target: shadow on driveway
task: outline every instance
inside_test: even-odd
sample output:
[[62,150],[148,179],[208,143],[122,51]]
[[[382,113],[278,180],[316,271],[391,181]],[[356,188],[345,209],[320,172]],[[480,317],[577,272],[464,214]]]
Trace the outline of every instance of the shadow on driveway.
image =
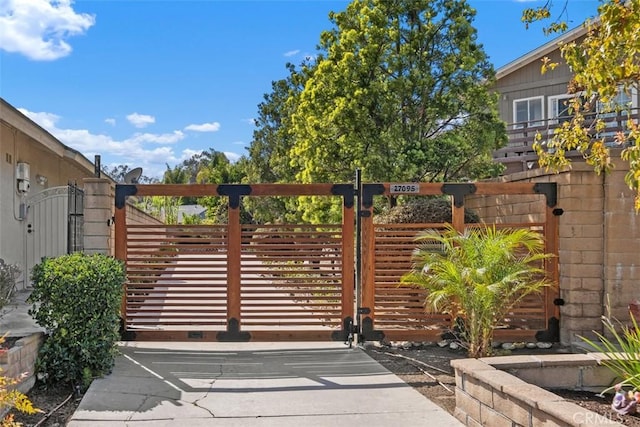
[[73,417],[70,426],[91,425],[132,425],[152,422],[156,425],[170,425],[177,422],[187,425],[327,425],[351,422],[366,422],[371,426],[397,424],[392,420],[405,422],[413,420],[419,425],[460,425],[453,417],[418,393],[357,348],[350,349],[339,343],[124,343],[111,376],[94,381]]

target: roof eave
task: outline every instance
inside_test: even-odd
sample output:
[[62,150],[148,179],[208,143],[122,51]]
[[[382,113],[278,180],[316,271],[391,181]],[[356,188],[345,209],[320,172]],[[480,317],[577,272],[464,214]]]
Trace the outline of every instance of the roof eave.
[[574,40],[585,35],[588,31],[588,26],[585,24],[568,31],[560,36],[505,65],[496,70],[496,80],[500,79],[549,54],[559,48],[559,44]]

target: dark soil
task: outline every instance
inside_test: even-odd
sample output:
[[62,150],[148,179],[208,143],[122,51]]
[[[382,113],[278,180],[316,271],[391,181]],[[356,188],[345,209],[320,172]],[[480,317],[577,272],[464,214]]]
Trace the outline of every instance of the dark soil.
[[16,421],[21,423],[26,427],[32,426],[51,427],[56,427],[65,426],[75,411],[81,400],[81,396],[76,393],[71,387],[59,387],[51,386],[47,387],[41,384],[36,384],[31,391],[27,394],[30,399],[36,408],[40,409],[43,412],[33,415],[28,415],[12,410]]
[[[406,349],[387,346],[367,346],[365,350],[370,356],[426,397],[453,415],[455,407],[455,376],[450,364],[451,360],[465,358],[466,354],[461,350],[451,350],[447,347],[442,348],[434,344],[414,346]],[[44,412],[34,415],[27,415],[14,412],[16,421],[23,423],[25,427],[33,426],[52,427],[65,426],[81,401],[81,396],[69,387],[46,387],[41,384],[37,384],[28,394],[35,406]],[[560,390],[553,392],[582,407],[597,413],[609,420],[616,420],[626,426],[640,427],[640,416],[636,415],[617,416],[611,408],[611,396],[603,398],[592,392]],[[555,347],[549,350],[514,350],[512,354],[539,354],[559,352],[567,352],[560,348]]]

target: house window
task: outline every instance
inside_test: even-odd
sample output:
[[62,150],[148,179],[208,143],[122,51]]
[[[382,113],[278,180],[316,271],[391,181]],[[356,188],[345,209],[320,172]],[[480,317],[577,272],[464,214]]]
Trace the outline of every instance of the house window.
[[603,116],[607,117],[606,114],[611,114],[615,115],[616,111],[622,111],[632,109],[637,107],[637,92],[635,88],[634,88],[626,92],[623,88],[619,88],[618,93],[610,102],[606,104],[598,102],[598,112],[603,111]]
[[560,123],[568,121],[572,118],[574,114],[573,110],[571,106],[571,100],[574,98],[570,95],[563,95],[559,96],[549,97],[549,119],[552,120],[552,123]]
[[544,115],[543,106],[543,97],[542,96],[516,100],[514,100],[513,106],[514,110],[515,128],[520,129],[518,128],[541,126]]
[[[549,97],[548,105],[549,117],[548,115],[549,124],[560,124],[564,122],[569,121],[574,117],[575,113],[572,105],[572,101],[575,95],[564,94],[564,95],[553,96]],[[584,108],[586,100],[583,95],[581,98],[581,104]],[[586,113],[582,107],[582,114]]]
[[623,88],[619,88],[617,96],[613,98],[610,102],[606,104],[598,102],[597,109],[599,118],[603,120],[605,124],[605,130],[597,135],[600,138],[604,138],[607,145],[616,145],[615,136],[618,131],[627,132],[628,128],[627,121],[630,114],[637,114],[637,90],[634,88],[626,92]]

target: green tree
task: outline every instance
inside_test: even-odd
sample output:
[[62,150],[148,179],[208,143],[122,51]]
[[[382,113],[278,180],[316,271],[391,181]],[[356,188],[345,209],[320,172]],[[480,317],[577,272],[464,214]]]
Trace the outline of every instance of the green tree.
[[287,78],[272,82],[272,91],[264,95],[264,99],[258,106],[258,115],[255,121],[256,129],[253,134],[253,138],[249,148],[249,162],[247,170],[247,177],[250,182],[261,183],[295,182],[295,173],[290,165],[289,155],[294,139],[291,130],[291,117],[295,109],[295,100],[304,88],[304,84],[313,65],[307,62],[302,65],[302,69],[298,70],[292,63],[285,66],[290,74]]
[[179,165],[175,166],[172,168],[167,164],[167,170],[164,172],[162,182],[164,184],[183,184],[189,182],[189,177],[187,169]]
[[[296,182],[296,170],[290,165],[290,152],[294,142],[294,136],[291,130],[291,117],[296,108],[296,103],[308,77],[315,67],[315,63],[306,61],[297,69],[292,63],[285,64],[289,74],[286,78],[272,82],[272,89],[270,93],[264,95],[264,99],[258,106],[258,115],[255,121],[256,129],[253,134],[253,138],[249,148],[249,156],[246,163],[246,182],[257,183],[285,183]],[[300,220],[298,213],[299,199],[295,198],[271,197],[245,198],[244,204],[251,212],[256,222],[264,224],[271,223],[280,223],[290,221],[296,222]]]
[[320,47],[322,53],[299,95],[289,101],[296,107],[291,117],[291,127],[294,143],[290,151],[291,164],[299,182],[337,182],[352,181],[355,168],[363,169],[363,179],[370,181],[437,181],[493,175],[500,170],[491,160],[491,151],[505,141],[504,124],[498,119],[495,96],[487,91],[494,77],[493,69],[476,37],[476,31],[471,25],[475,12],[465,1],[453,0],[353,0],[343,12],[329,14],[335,30],[322,32]]
[[468,346],[469,357],[490,356],[493,331],[504,319],[509,311],[527,295],[538,292],[551,284],[545,277],[545,271],[539,267],[543,260],[551,256],[543,253],[544,244],[540,235],[536,232],[526,229],[471,228],[461,233],[449,226],[445,231],[431,230],[424,233],[417,239],[420,244],[414,255],[414,265],[411,271],[402,277],[402,284],[418,286],[428,290],[426,305],[428,310],[447,313],[463,322],[462,337]]
[[[571,103],[572,119],[564,123],[547,142],[539,141],[535,145],[541,166],[557,170],[571,163],[566,157],[567,151],[576,150],[582,153],[587,163],[593,166],[596,173],[606,172],[612,169],[610,148],[601,137],[593,136],[605,129],[604,116],[613,113],[630,114],[630,105],[620,105],[615,99],[620,92],[631,94],[639,89],[640,77],[640,0],[604,0],[598,9],[597,19],[585,23],[587,34],[584,38],[564,44],[560,48],[563,59],[574,75],[567,91],[576,95]],[[618,133],[616,140],[617,145],[624,148],[621,155],[629,164],[629,171],[625,176],[625,183],[636,192],[635,203],[636,211],[640,211],[640,129],[636,120],[627,120],[627,131]],[[527,23],[550,17],[550,3],[540,8],[524,10],[523,20]],[[554,22],[546,32],[567,29],[561,22]],[[597,104],[599,113],[595,120],[587,120],[585,116],[592,111]],[[543,65],[543,72],[558,65],[546,59]]]
[[242,172],[234,167],[233,166],[224,153],[211,149],[210,152],[203,152],[200,159],[196,175],[196,182],[201,183],[219,184],[232,183],[239,183],[242,178]]

